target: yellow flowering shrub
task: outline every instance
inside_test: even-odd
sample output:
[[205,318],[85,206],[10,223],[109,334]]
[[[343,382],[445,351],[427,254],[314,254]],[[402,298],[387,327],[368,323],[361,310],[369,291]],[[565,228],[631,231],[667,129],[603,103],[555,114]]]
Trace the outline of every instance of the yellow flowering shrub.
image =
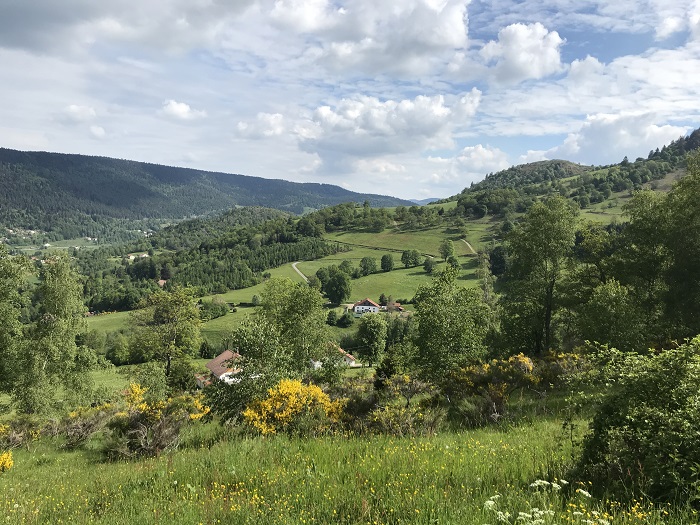
[[4,472],[9,470],[14,466],[13,456],[11,451],[7,451],[0,454],[0,472]]
[[504,413],[506,404],[511,393],[519,388],[537,384],[539,379],[535,372],[535,365],[532,359],[521,353],[506,359],[494,359],[489,362],[470,366],[459,369],[454,375],[454,387],[468,395],[481,396],[490,404],[489,408],[496,417]]
[[157,455],[164,451],[177,447],[181,430],[184,425],[190,422],[204,420],[210,413],[210,408],[204,404],[201,394],[194,395],[186,394],[164,400],[147,400],[148,389],[137,383],[131,383],[125,393],[125,410],[117,411],[108,425],[111,431],[111,437],[106,447],[107,455],[111,457],[128,457]]
[[315,435],[329,430],[333,424],[339,422],[344,405],[344,400],[333,401],[317,385],[304,385],[298,380],[290,380],[286,379],[280,381],[277,385],[269,389],[267,397],[252,403],[243,411],[244,420],[263,435],[274,434],[279,432],[308,435]]

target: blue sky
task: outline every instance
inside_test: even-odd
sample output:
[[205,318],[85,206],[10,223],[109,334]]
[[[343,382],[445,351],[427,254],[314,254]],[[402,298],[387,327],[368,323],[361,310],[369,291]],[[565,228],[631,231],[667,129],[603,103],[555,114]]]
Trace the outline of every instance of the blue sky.
[[452,195],[491,172],[534,160],[562,158],[585,164],[604,164],[641,156],[700,125],[700,3],[696,1],[654,0],[544,0],[540,1],[386,0],[119,0],[104,2],[90,0],[0,0],[0,147],[98,155],[304,182],[325,182],[360,191],[414,198]]

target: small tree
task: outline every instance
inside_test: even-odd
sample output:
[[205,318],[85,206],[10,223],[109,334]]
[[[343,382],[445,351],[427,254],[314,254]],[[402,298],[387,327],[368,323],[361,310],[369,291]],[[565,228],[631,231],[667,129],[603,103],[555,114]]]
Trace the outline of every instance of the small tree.
[[417,250],[413,249],[414,250],[407,250],[402,253],[401,260],[402,264],[404,264],[405,268],[414,267],[420,265],[420,254]]
[[387,272],[393,270],[394,266],[394,260],[392,255],[390,254],[386,254],[382,256],[381,261],[381,267],[382,271]]
[[367,276],[377,272],[377,264],[375,259],[371,257],[363,257],[360,262],[360,268],[362,275]]
[[330,310],[328,313],[327,317],[326,322],[329,326],[334,326],[337,324],[338,318],[337,312],[334,310]]
[[454,256],[455,252],[453,241],[449,239],[444,239],[441,243],[439,248],[440,254],[446,262],[449,257]]
[[434,258],[430,257],[426,257],[425,261],[424,262],[423,267],[426,273],[431,274],[432,274],[437,264],[434,259]]

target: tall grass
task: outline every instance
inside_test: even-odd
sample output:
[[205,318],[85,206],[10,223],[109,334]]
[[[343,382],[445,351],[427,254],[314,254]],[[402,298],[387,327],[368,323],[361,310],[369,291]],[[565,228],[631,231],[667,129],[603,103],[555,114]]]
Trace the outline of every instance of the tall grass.
[[[534,506],[553,512],[553,516],[544,516],[546,523],[585,523],[584,519],[604,519],[617,523],[661,523],[666,509],[649,509],[641,501],[634,510],[591,500],[573,491],[570,499],[561,492],[529,487],[536,479],[560,480],[565,471],[570,454],[569,441],[562,439],[559,423],[542,421],[531,425],[511,428],[505,431],[495,429],[445,434],[429,438],[411,438],[335,436],[317,439],[235,437],[214,426],[193,427],[185,449],[158,458],[130,463],[102,463],[95,451],[56,452],[55,443],[40,443],[29,450],[15,450],[15,467],[0,475],[0,520],[10,523],[136,524],[141,523],[195,524],[236,523],[277,524],[339,523],[343,524],[408,523],[425,524],[446,523],[483,524],[497,522],[496,510],[510,513],[509,523],[515,523],[519,512],[531,513]],[[497,493],[501,495],[496,504],[484,504]]]

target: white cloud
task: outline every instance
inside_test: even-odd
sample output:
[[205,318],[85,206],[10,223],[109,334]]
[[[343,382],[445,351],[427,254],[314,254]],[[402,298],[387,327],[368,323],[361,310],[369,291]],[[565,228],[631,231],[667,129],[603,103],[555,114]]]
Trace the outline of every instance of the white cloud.
[[428,159],[435,167],[428,180],[436,184],[447,185],[453,187],[457,184],[463,188],[472,182],[480,180],[488,173],[502,170],[510,166],[508,154],[497,148],[487,145],[477,144],[477,145],[464,147],[457,155],[451,158],[439,157],[432,157]]
[[623,156],[628,156],[631,160],[640,156],[646,157],[649,151],[669,142],[685,134],[690,129],[686,127],[669,125],[657,125],[657,116],[652,113],[643,113],[639,114],[621,114],[617,115],[603,114],[588,116],[578,132],[569,134],[563,144],[547,151],[546,158],[560,158],[590,164],[604,164],[620,162]]
[[187,104],[183,102],[178,102],[171,99],[163,102],[161,113],[166,116],[179,120],[183,120],[185,121],[198,119],[206,117],[206,112],[202,110],[196,110],[192,108]]
[[484,46],[480,52],[481,57],[488,63],[494,63],[494,75],[497,82],[509,84],[516,83],[528,79],[539,79],[562,71],[563,67],[561,61],[560,46],[565,42],[556,31],[549,31],[540,23],[526,25],[518,23],[510,25],[498,32],[498,41],[491,41]]
[[354,159],[371,158],[408,152],[418,152],[430,149],[452,147],[452,134],[454,127],[474,115],[478,107],[481,93],[476,89],[464,95],[450,105],[446,104],[444,96],[418,96],[413,99],[379,101],[376,97],[360,96],[353,99],[342,99],[336,107],[322,106],[315,110],[310,120],[303,126],[304,134],[300,136],[300,146],[305,151],[318,154],[324,164],[324,168],[331,171],[347,171],[352,167]]
[[313,56],[326,67],[336,72],[350,69],[366,73],[383,73],[392,72],[404,75],[426,73],[446,62],[456,49],[464,48],[467,44],[467,0],[403,0],[399,2],[377,2],[373,0],[356,0],[352,2],[345,2],[343,6],[318,18],[324,20],[323,27],[315,34],[318,42]]
[[251,138],[264,138],[282,135],[286,130],[284,115],[277,113],[274,114],[262,112],[257,114],[255,120],[249,122],[241,121],[237,124],[237,131],[240,136]]
[[101,139],[104,138],[106,133],[104,128],[100,126],[92,125],[94,126],[90,126],[90,132],[93,137],[97,139]]
[[93,120],[98,115],[93,107],[78,105],[73,104],[65,107],[61,115],[61,119],[67,123],[84,123]]
[[301,33],[312,32],[327,28],[334,24],[333,15],[339,15],[339,11],[333,12],[332,7],[327,0],[276,0],[270,14],[272,19],[281,26],[290,28]]

